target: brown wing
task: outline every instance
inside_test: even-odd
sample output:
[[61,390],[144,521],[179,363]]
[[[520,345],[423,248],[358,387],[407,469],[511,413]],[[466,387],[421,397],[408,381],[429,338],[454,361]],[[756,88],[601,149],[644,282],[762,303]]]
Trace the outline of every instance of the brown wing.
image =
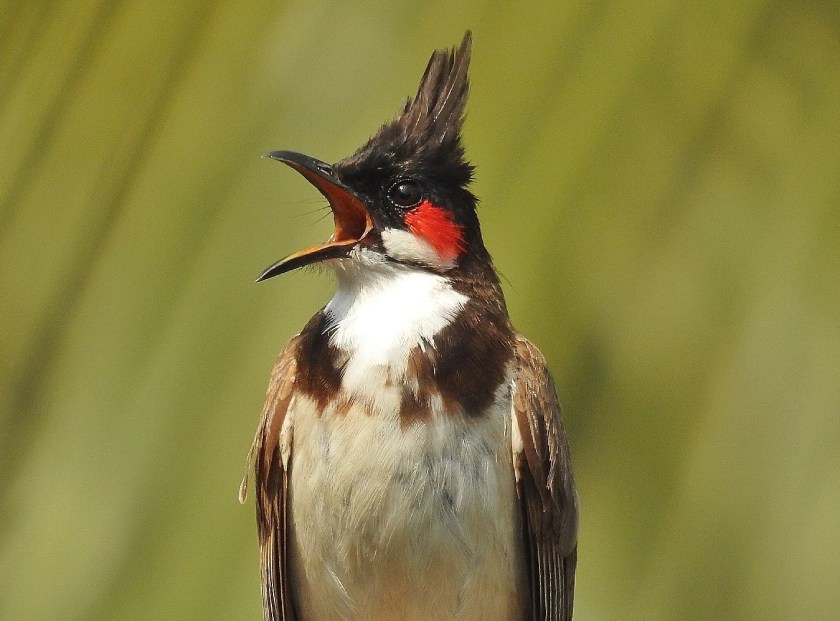
[[561,412],[554,384],[543,357],[537,348],[519,335],[516,340],[516,358],[517,370],[513,388],[514,462],[517,487],[523,510],[523,526],[531,592],[531,620],[536,621],[570,621],[572,617],[577,545],[578,501],[574,483],[569,451],[561,419]]
[[260,548],[261,578],[264,621],[294,621],[295,615],[290,593],[287,559],[287,523],[286,504],[288,496],[288,469],[291,452],[291,441],[290,432],[283,428],[291,398],[296,374],[296,364],[300,337],[296,335],[283,349],[277,359],[272,372],[265,403],[253,442],[249,451],[245,474],[240,489],[240,502],[244,502],[247,494],[248,470],[253,460],[256,489],[256,511]]

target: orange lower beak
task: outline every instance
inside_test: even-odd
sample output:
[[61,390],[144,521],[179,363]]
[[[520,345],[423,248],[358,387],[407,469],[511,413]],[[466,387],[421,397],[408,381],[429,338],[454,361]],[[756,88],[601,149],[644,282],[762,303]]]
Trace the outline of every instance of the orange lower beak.
[[327,200],[333,212],[335,229],[332,235],[327,242],[301,250],[288,256],[267,268],[257,279],[258,282],[301,267],[326,260],[347,257],[352,249],[369,234],[372,228],[372,222],[363,202],[359,197],[336,178],[330,165],[305,155],[289,151],[274,151],[265,156],[284,163],[295,169],[317,188]]

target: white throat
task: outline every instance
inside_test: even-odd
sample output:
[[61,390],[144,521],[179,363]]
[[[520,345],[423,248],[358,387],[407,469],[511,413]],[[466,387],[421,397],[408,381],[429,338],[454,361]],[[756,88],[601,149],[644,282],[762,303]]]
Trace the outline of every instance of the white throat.
[[433,337],[453,320],[463,308],[468,298],[452,288],[447,279],[439,275],[394,263],[383,262],[375,264],[360,265],[338,270],[339,287],[325,309],[329,319],[331,344],[348,353],[350,357],[344,375],[345,385],[371,384],[364,376],[376,367],[388,367],[384,370],[391,378],[404,374],[409,353],[417,346],[423,347],[432,341]]

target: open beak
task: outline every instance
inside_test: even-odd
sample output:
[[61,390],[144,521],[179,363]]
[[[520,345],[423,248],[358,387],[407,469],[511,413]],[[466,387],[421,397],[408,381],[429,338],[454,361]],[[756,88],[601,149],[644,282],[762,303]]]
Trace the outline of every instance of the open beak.
[[372,222],[362,200],[334,176],[330,165],[305,155],[289,151],[277,151],[266,154],[266,157],[285,163],[300,173],[326,197],[333,214],[335,229],[330,238],[324,243],[301,250],[282,259],[269,267],[257,278],[258,282],[301,267],[325,260],[347,257],[354,246],[363,239],[372,230]]

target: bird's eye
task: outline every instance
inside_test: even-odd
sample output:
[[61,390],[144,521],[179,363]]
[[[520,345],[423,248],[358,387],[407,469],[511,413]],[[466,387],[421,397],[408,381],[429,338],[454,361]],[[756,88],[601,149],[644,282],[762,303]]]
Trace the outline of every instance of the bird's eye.
[[388,191],[388,199],[395,205],[402,208],[410,208],[419,204],[424,197],[423,192],[419,184],[412,179],[401,179],[392,185]]

